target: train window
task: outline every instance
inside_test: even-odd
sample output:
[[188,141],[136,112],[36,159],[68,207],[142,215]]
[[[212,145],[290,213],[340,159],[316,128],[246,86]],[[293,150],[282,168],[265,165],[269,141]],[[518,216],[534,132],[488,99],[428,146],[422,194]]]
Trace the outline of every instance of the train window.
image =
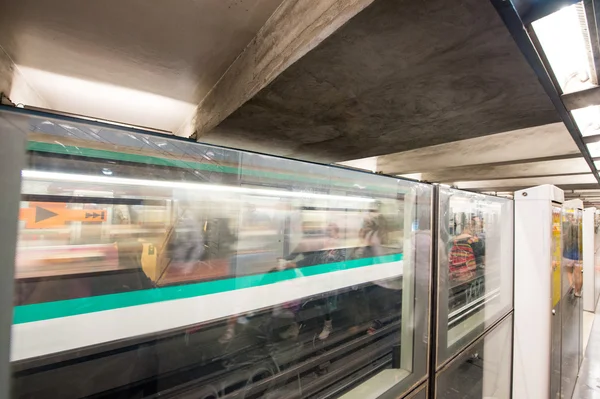
[[466,192],[440,186],[439,199],[439,224],[438,263],[437,366],[439,367],[485,331],[502,317],[512,310],[513,290],[513,220],[512,200]]
[[16,125],[28,130],[28,163],[23,173],[11,351],[14,396],[20,398],[138,397],[243,398],[335,398],[356,394],[367,381],[377,381],[381,392],[406,392],[426,379],[430,276],[432,188],[428,185],[332,167],[242,152],[84,122],[23,113],[11,113]]

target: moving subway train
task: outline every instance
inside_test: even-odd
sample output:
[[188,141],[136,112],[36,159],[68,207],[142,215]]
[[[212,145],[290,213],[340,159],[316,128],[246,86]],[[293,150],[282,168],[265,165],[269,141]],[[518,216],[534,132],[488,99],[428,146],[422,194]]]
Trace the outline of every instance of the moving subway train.
[[241,398],[341,397],[374,375],[389,380],[389,389],[406,390],[426,377],[426,364],[431,248],[431,187],[420,183],[236,151],[73,120],[13,115],[28,132],[28,163],[22,174],[22,196],[15,275],[14,319],[11,354],[14,398],[144,397]]
[[[15,110],[3,114],[3,120],[27,135],[27,164],[22,173],[11,354],[13,376],[12,393],[15,398],[150,397],[185,398],[354,398],[386,392],[397,398],[427,379],[432,256],[438,256],[443,302],[438,302],[438,335],[448,337],[446,358],[487,324],[493,323],[510,295],[501,293],[500,253],[498,236],[499,218],[506,201],[483,196],[463,198],[464,192],[441,189],[440,223],[438,254],[432,254],[433,187],[427,184],[204,145],[195,142],[61,116]],[[461,265],[460,241],[466,237],[481,244],[471,246],[477,251]]]

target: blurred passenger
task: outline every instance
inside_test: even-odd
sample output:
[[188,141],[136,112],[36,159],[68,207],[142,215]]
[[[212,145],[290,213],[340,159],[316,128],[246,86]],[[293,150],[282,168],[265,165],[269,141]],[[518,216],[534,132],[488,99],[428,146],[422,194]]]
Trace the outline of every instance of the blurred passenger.
[[[388,240],[388,230],[386,218],[381,214],[382,203],[378,201],[375,208],[370,211],[368,217],[363,221],[363,225],[359,232],[359,237],[364,245],[355,252],[355,257],[360,258],[378,257],[385,254],[383,246]],[[357,329],[359,325],[370,319],[372,314],[376,313],[372,307],[380,307],[381,304],[370,304],[369,297],[364,288],[358,291],[350,294],[361,305],[356,308],[354,326],[351,331]],[[391,290],[389,294],[394,295],[400,282],[396,279],[385,281],[377,281],[375,284],[387,290]],[[379,319],[371,320],[367,333],[372,335],[384,325]]]
[[319,251],[325,248],[326,240],[321,237],[317,236],[311,231],[309,223],[304,222],[302,228],[302,232],[303,236],[301,240],[291,252],[288,256],[284,257],[286,261],[295,261],[299,256],[303,256],[300,260],[295,262],[297,267],[301,267],[318,264],[318,259]]
[[268,214],[264,212],[258,211],[256,205],[252,203],[247,203],[242,228],[251,230],[255,229],[268,228],[272,227],[272,219]]
[[[343,262],[346,258],[346,248],[340,248],[340,244],[339,240],[340,236],[340,228],[334,223],[330,223],[327,227],[326,232],[325,247],[320,256],[320,264]],[[337,309],[337,292],[328,292],[324,300],[326,312],[323,328],[318,337],[321,341],[327,339],[333,331],[332,318],[332,312]]]
[[[118,249],[118,260],[120,268],[128,268],[132,269],[139,268],[142,255],[143,247],[135,235],[131,234],[123,234],[121,230],[117,230],[114,239]],[[113,205],[112,225],[131,225],[131,220],[129,206],[122,204]]]
[[578,227],[574,220],[574,215],[569,213],[563,229],[563,255],[569,286],[569,290],[573,289],[575,297],[581,297],[582,280],[579,266],[580,262],[579,240],[580,240]]
[[387,223],[384,216],[381,213],[381,202],[376,202],[376,208],[371,210],[368,217],[363,221],[363,225],[359,232],[359,238],[364,242],[364,247],[362,250],[362,257],[369,257],[380,256],[383,254],[382,245],[387,242],[388,234]]
[[131,219],[129,209],[130,208],[126,205],[121,204],[119,205],[115,205],[113,209],[114,209],[113,225],[114,224],[119,224],[126,225],[131,223]]
[[[267,213],[259,211],[254,203],[246,202],[240,229],[249,231],[273,228],[273,221]],[[249,313],[229,317],[227,321],[225,332],[218,340],[221,344],[225,344],[229,342],[234,338],[236,331],[236,324],[247,324],[249,321],[247,317],[253,316],[254,312],[247,312]],[[219,235],[218,244],[224,243],[228,246],[226,251],[230,252],[229,245],[236,241],[235,236],[227,229],[223,235]],[[264,243],[254,244],[251,248],[251,253],[259,249],[263,251],[262,246],[269,241],[265,241]],[[234,269],[238,268],[239,258],[231,262]],[[243,252],[238,249],[238,257],[244,256]],[[238,274],[240,270],[233,270],[234,276]],[[224,252],[222,249],[220,252]]]
[[[283,319],[289,319],[288,326],[284,331],[279,333],[279,337],[286,340],[291,339],[295,339],[298,337],[300,330],[300,324],[297,319],[299,311],[302,305],[301,299],[296,299],[273,307],[272,316],[280,320]],[[298,269],[296,264],[283,259],[279,259],[276,269],[271,271],[273,272],[282,271],[288,269],[293,269],[297,278],[303,277],[302,271]]]
[[465,225],[461,234],[455,237],[453,240],[449,255],[449,276],[451,280],[458,281],[467,281],[471,279],[475,276],[475,270],[477,269],[478,261],[482,262],[485,254],[483,244],[473,232],[473,224],[472,222]]
[[176,267],[180,267],[186,272],[193,267],[196,262],[200,261],[204,253],[205,241],[204,243],[203,226],[193,216],[189,210],[184,210],[180,218],[174,225],[172,235],[169,241],[168,248],[171,263],[170,268],[174,262]]
[[[292,267],[296,268],[319,264],[334,263],[346,260],[346,250],[340,247],[339,239],[340,237],[340,229],[335,223],[331,223],[327,226],[324,238],[313,238],[309,232],[307,223],[303,227],[304,236],[302,240],[290,254],[285,259],[287,268]],[[318,337],[321,341],[327,339],[333,330],[331,314],[337,307],[337,294],[329,292],[324,299],[325,317],[323,328]],[[303,256],[300,260],[293,262],[299,255]]]
[[485,234],[484,223],[483,219],[479,216],[473,216],[471,221],[473,228],[473,232],[480,240],[484,241],[485,239]]
[[470,223],[467,227],[467,232],[469,232],[478,239],[471,244],[473,249],[475,257],[477,268],[485,268],[485,232],[483,223],[483,219],[478,216],[473,216]]

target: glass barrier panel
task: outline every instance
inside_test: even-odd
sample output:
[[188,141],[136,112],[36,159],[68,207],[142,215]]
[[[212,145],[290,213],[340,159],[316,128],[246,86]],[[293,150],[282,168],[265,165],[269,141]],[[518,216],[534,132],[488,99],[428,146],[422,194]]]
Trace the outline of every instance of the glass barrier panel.
[[428,390],[428,384],[424,384],[405,398],[407,399],[427,399],[428,395],[427,388]]
[[550,398],[560,398],[561,376],[562,338],[561,311],[562,301],[561,303],[562,243],[562,206],[558,204],[553,204],[552,209],[552,243],[551,247],[552,255],[552,284],[552,310],[553,314],[551,328],[551,340],[550,365],[551,369],[550,388]]
[[561,397],[571,397],[574,390],[580,365],[583,358],[582,343],[582,299],[581,292],[583,284],[582,273],[583,260],[582,251],[583,240],[582,231],[582,222],[583,210],[572,206],[566,201],[562,208],[562,276],[560,310],[559,316],[561,324],[561,377],[560,381]]
[[594,305],[596,306],[600,297],[600,210],[597,210],[595,214],[594,223],[594,286],[595,290],[594,301]]
[[430,284],[432,186],[382,176],[203,145],[193,142],[36,113],[2,112],[15,128],[28,133],[28,164],[23,173],[12,343],[13,393],[16,398],[144,397],[237,398],[337,398],[349,394],[374,378],[382,392],[405,392],[426,378]]
[[513,206],[512,200],[462,191],[440,186],[439,191],[439,222],[438,265],[437,363],[438,367],[483,333],[487,328],[509,312],[513,306]]
[[513,324],[512,315],[510,315],[464,351],[437,374],[435,391],[436,397],[443,398],[479,399],[484,398],[510,398],[512,388],[511,384],[512,364],[512,330]]

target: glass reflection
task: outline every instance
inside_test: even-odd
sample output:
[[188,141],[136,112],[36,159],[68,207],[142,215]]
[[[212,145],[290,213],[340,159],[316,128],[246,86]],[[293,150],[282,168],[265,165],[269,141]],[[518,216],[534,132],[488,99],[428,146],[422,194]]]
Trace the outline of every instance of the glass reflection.
[[573,209],[565,209],[565,219],[563,223],[563,262],[566,272],[569,293],[577,297],[581,297],[582,282],[582,224],[579,210]]
[[88,128],[82,124],[66,131],[77,131],[77,136],[30,135],[29,165],[23,176],[12,347],[13,395],[21,398],[142,397],[154,396],[208,398],[340,397],[374,376],[381,376],[400,392],[425,377],[426,368],[431,231],[431,187],[417,183],[188,143],[174,155],[154,147],[155,137],[113,131],[110,136],[94,133],[95,137],[111,137],[111,143],[81,140]]
[[564,202],[562,212],[562,281],[560,311],[561,333],[561,376],[560,381],[561,397],[570,397],[574,390],[580,364],[583,358],[582,347],[582,301],[581,297],[582,283],[582,220],[583,212],[573,202]]
[[440,187],[440,240],[438,256],[439,267],[438,360],[438,366],[474,339],[488,326],[512,309],[512,288],[513,284],[512,271],[512,201],[505,199],[492,197]]
[[511,398],[511,382],[512,358],[511,350],[512,346],[512,315],[496,326],[451,362],[447,367],[437,374],[436,381],[436,397],[450,399]]
[[550,398],[560,398],[561,374],[562,343],[561,308],[561,285],[562,243],[561,239],[562,235],[562,207],[553,204],[552,211],[552,239],[551,243],[552,259],[552,263],[551,267],[552,273],[552,310],[553,314],[551,328],[551,365]]
[[594,235],[594,284],[594,290],[595,294],[594,299],[594,304],[597,304],[600,297],[600,212],[598,209],[595,214]]

